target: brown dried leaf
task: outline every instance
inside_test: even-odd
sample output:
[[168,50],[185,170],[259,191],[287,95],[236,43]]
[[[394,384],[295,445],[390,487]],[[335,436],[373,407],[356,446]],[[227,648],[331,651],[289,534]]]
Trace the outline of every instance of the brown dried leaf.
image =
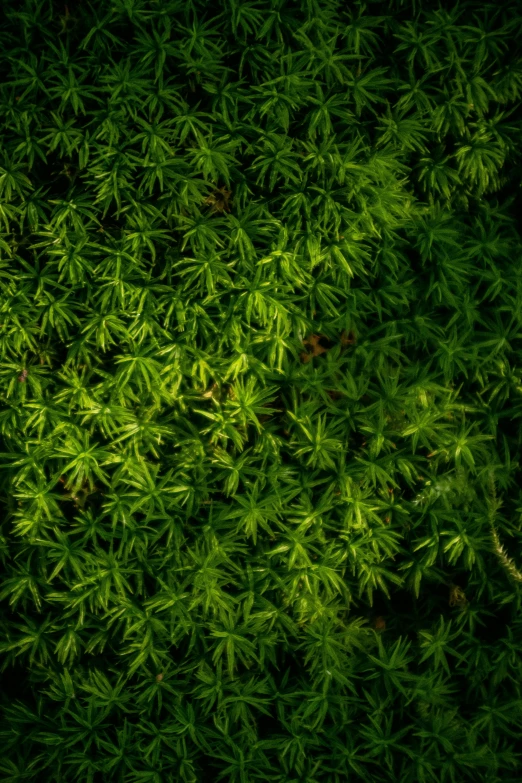
[[356,337],[355,333],[351,330],[348,332],[344,329],[341,335],[341,343],[343,346],[350,345],[354,345],[356,342]]
[[329,349],[322,346],[319,341],[323,339],[329,340],[325,335],[319,335],[311,334],[303,341],[303,345],[311,347],[311,351],[301,353],[301,359],[305,364],[312,358],[327,352]]

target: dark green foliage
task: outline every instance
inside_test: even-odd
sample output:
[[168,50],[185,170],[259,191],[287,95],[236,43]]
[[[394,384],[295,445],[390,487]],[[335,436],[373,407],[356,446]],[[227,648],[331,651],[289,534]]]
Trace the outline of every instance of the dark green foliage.
[[278,783],[514,783],[521,780],[522,683],[521,554],[522,281],[521,190],[522,4],[512,3],[344,2],[337,0],[124,0],[3,0],[0,12],[0,669],[0,781],[48,782],[274,781]]

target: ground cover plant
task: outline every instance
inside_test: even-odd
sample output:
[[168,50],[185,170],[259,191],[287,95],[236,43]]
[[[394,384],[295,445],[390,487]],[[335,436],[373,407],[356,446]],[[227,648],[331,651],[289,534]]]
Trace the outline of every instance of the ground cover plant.
[[69,0],[2,0],[0,24],[0,780],[37,781],[357,783],[515,783],[521,776],[522,684],[522,503],[521,486],[522,346],[521,129],[522,3],[344,2],[337,0]]

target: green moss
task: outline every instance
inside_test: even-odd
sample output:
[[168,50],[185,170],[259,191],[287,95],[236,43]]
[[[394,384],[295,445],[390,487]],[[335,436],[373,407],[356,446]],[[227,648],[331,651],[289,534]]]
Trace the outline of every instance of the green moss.
[[515,783],[519,778],[522,695],[520,420],[522,412],[521,4],[408,2],[120,0],[93,3],[3,0],[0,17],[0,780],[4,781],[160,782]]

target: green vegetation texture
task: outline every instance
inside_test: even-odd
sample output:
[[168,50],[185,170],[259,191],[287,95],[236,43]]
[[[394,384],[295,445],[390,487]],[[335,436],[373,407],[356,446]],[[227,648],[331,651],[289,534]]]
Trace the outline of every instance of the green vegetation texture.
[[334,0],[1,0],[0,15],[0,782],[5,783],[254,783],[518,783],[522,778],[522,473],[520,469],[522,400],[522,3],[513,2],[345,2]]

